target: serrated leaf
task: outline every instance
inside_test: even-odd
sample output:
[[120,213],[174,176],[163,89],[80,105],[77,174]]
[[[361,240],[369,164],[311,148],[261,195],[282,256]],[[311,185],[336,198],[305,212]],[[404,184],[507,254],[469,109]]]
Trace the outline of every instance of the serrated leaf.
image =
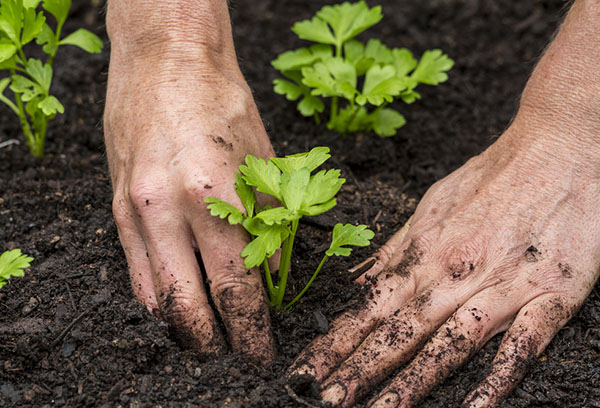
[[302,115],[307,117],[309,116],[313,116],[317,113],[321,113],[324,111],[325,107],[324,103],[317,97],[312,95],[305,95],[302,99],[297,105],[297,108]]
[[315,216],[323,213],[328,211],[335,206],[337,202],[335,198],[324,203],[315,205],[314,205],[310,207],[303,208],[301,212],[303,215],[310,216]]
[[103,48],[103,41],[96,35],[86,29],[80,28],[66,37],[59,41],[59,45],[73,45],[78,47],[89,53],[100,53]]
[[402,90],[406,89],[406,81],[397,77],[395,68],[391,65],[377,65],[372,66],[366,73],[365,80],[362,93],[356,97],[356,101],[359,105],[363,105],[368,102],[373,105],[377,106],[381,105],[385,101],[389,103],[393,101],[394,97],[399,95]]
[[356,246],[367,246],[370,244],[370,240],[374,237],[374,233],[364,225],[355,226],[351,224],[336,224],[333,229],[332,240],[330,247],[326,252],[327,256],[349,256],[352,250],[353,249],[345,247],[349,245]]
[[402,77],[406,76],[410,72],[417,66],[417,61],[409,50],[405,48],[397,48],[392,50],[393,64],[396,70],[396,74],[398,77]]
[[315,63],[312,67],[306,67],[302,69],[303,80],[303,84],[312,88],[312,94],[316,96],[320,95],[325,97],[342,96],[351,101],[357,92],[356,87],[357,77],[355,67],[350,63],[338,57],[326,59],[324,62]]
[[439,49],[435,49],[426,51],[421,58],[417,66],[411,75],[411,78],[421,83],[432,85],[436,85],[447,80],[448,78],[446,72],[452,68],[454,64],[453,60],[451,59]]
[[235,180],[234,187],[243,205],[246,210],[248,217],[253,217],[256,203],[256,199],[254,191],[245,181],[242,177],[238,172],[235,176]]
[[57,113],[64,113],[64,108],[62,104],[58,100],[58,99],[51,95],[44,97],[39,103],[38,106],[46,116],[51,116]]
[[15,45],[6,43],[0,43],[0,62],[3,62],[13,57],[17,51],[17,49]]
[[295,84],[289,81],[281,79],[276,79],[273,81],[274,87],[274,91],[278,94],[285,95],[287,100],[293,101],[297,100],[303,93],[301,86]]
[[24,45],[32,41],[40,32],[45,23],[45,18],[42,12],[36,13],[35,8],[26,8],[24,12],[24,17],[23,28],[21,36],[21,44]]
[[328,23],[333,33],[334,44],[340,46],[345,42],[351,39],[363,31],[376,24],[382,19],[381,7],[377,6],[370,9],[364,1],[354,3],[345,2],[341,4],[329,6],[325,6],[316,13],[316,19],[320,19]]
[[280,190],[281,188],[282,201],[285,205],[292,213],[296,213],[301,207],[310,179],[310,171],[306,168],[300,168],[300,169],[283,172],[281,179]]
[[375,60],[364,55],[364,44],[356,40],[351,40],[344,44],[344,51],[345,59],[352,64],[353,64],[356,70],[357,76],[363,76],[367,71],[373,64]]
[[285,240],[289,234],[289,230],[284,226],[275,224],[271,226],[264,226],[257,235],[241,252],[241,256],[245,258],[244,261],[246,267],[251,268],[262,264],[265,259],[273,255],[275,251],[281,247],[283,240]]
[[66,20],[69,11],[71,6],[71,0],[43,0],[43,8],[55,17],[59,25],[63,25]]
[[363,130],[370,130],[370,122],[368,112],[364,106],[356,105],[355,107],[347,106],[339,111],[339,113],[333,121],[328,122],[327,127],[343,134],[349,132],[355,132]]
[[373,131],[381,137],[387,137],[394,136],[399,128],[405,125],[406,121],[405,117],[401,114],[393,109],[387,108],[377,110],[371,115]]
[[14,277],[24,277],[24,269],[28,268],[33,258],[22,253],[20,249],[12,249],[14,250],[6,251],[0,255],[0,288],[4,286],[9,278]]
[[256,187],[258,191],[273,196],[281,201],[280,183],[281,181],[281,172],[274,163],[270,160],[267,162],[261,158],[257,158],[251,155],[246,155],[246,165],[240,165],[239,167],[244,179],[248,185]]
[[13,75],[11,78],[11,83],[10,88],[13,92],[21,94],[22,100],[26,102],[30,101],[40,95],[44,95],[44,89],[38,84],[23,76],[19,75]]
[[304,67],[311,65],[316,62],[333,56],[333,50],[331,46],[322,44],[316,44],[307,48],[302,48],[285,52],[279,55],[275,60],[271,61],[272,66],[281,71],[286,71],[299,70]]
[[238,209],[232,205],[222,200],[215,197],[209,197],[204,200],[205,203],[208,203],[207,207],[210,211],[210,214],[214,216],[218,216],[222,219],[228,218],[229,224],[233,225],[240,224],[244,218],[242,212]]
[[259,219],[267,225],[282,224],[286,224],[290,221],[295,220],[301,217],[297,214],[284,207],[277,207],[262,211],[255,216],[255,218]]
[[394,60],[393,55],[391,50],[378,39],[370,39],[367,43],[364,49],[364,55],[365,57],[373,59],[375,63],[380,64],[392,64]]
[[43,91],[47,94],[49,90],[51,83],[53,72],[52,67],[48,64],[43,64],[40,60],[32,58],[28,60],[26,71],[31,77],[33,79],[42,87]]
[[48,24],[44,24],[42,28],[36,38],[36,43],[39,45],[43,45],[43,51],[47,54],[52,56],[56,54],[59,45],[57,41],[56,36],[54,32]]
[[320,146],[312,149],[308,152],[285,156],[284,158],[272,158],[271,161],[283,172],[289,172],[303,168],[307,168],[310,173],[320,166],[332,156],[329,153],[330,149],[327,147]]
[[310,20],[306,20],[295,23],[291,28],[293,32],[297,34],[300,39],[311,41],[324,44],[336,44],[336,40],[327,23],[320,18],[315,16]]
[[17,65],[16,67],[15,57],[13,57],[6,60],[0,62],[0,70],[7,70],[16,69]]
[[340,177],[341,170],[333,169],[327,171],[323,170],[311,176],[302,205],[302,210],[312,207],[318,204],[322,204],[331,200],[337,193],[346,180]]

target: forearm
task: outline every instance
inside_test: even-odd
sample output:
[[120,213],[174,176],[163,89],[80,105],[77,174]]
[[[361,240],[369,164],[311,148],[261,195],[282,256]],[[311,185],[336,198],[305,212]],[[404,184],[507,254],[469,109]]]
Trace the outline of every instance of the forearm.
[[209,64],[220,66],[235,65],[236,58],[228,9],[226,0],[109,0],[107,10],[107,30],[111,43],[111,62],[123,58],[127,59],[126,63],[151,60],[155,64],[164,59],[185,69],[202,66]]
[[514,123],[538,134],[560,128],[563,139],[583,147],[593,149],[594,153],[598,153],[600,146],[600,71],[598,67],[600,60],[600,0],[576,0],[573,5],[557,35],[534,70],[522,96],[520,109]]

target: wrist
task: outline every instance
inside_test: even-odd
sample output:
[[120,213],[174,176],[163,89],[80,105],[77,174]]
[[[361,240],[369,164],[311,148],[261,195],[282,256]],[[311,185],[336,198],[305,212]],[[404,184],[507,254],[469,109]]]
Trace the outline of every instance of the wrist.
[[162,68],[179,68],[188,72],[192,69],[204,70],[214,66],[216,71],[234,65],[237,69],[237,64],[226,0],[111,0],[108,4],[106,21],[109,38],[111,42],[111,64],[129,65],[138,63],[147,64],[162,64],[167,66]]

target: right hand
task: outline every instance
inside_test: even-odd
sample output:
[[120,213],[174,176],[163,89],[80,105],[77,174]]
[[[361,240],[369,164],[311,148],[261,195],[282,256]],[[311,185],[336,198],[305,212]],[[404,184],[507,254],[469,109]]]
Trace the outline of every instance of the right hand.
[[[107,153],[114,192],[113,211],[129,267],[133,291],[141,302],[168,322],[179,340],[202,354],[216,354],[223,351],[226,344],[209,301],[210,297],[225,326],[232,348],[252,360],[270,363],[275,355],[268,310],[259,270],[246,268],[240,254],[249,238],[241,226],[231,226],[224,220],[211,216],[203,199],[213,195],[244,209],[234,189],[234,176],[247,153],[264,158],[273,157],[273,150],[248,87],[237,65],[235,54],[227,53],[223,60],[187,57],[194,53],[184,46],[161,54],[161,47],[150,56],[132,56],[122,50],[122,37],[113,39],[104,122]],[[195,252],[196,247],[200,252],[209,290],[207,294]]]

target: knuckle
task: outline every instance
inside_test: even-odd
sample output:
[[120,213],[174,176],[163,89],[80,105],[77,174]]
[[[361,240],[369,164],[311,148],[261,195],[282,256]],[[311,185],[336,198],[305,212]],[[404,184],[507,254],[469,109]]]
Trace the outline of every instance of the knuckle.
[[112,210],[113,216],[117,225],[121,227],[131,223],[131,215],[129,206],[126,201],[123,197],[119,195],[115,195],[112,202]]
[[229,317],[233,317],[237,315],[245,315],[252,314],[255,310],[263,301],[263,297],[262,288],[256,283],[244,278],[236,277],[227,277],[212,283],[211,288],[216,305],[222,316]]
[[463,335],[468,337],[478,342],[486,336],[487,327],[489,326],[490,318],[488,314],[476,307],[465,307],[463,306],[456,311],[454,317],[454,321],[457,327]]
[[151,203],[154,204],[158,201],[163,202],[163,198],[165,194],[164,190],[161,186],[160,179],[150,176],[146,176],[132,181],[130,184],[127,192],[130,200],[135,210],[139,213],[145,212],[145,209],[152,208]]
[[474,271],[483,264],[487,246],[485,242],[479,238],[470,238],[463,241],[458,245],[451,245],[442,249],[438,257],[442,271],[446,277],[453,281],[462,280],[473,274]]
[[198,201],[202,201],[209,196],[210,196],[215,183],[208,177],[186,177],[183,182],[183,190],[185,195],[189,200]]

